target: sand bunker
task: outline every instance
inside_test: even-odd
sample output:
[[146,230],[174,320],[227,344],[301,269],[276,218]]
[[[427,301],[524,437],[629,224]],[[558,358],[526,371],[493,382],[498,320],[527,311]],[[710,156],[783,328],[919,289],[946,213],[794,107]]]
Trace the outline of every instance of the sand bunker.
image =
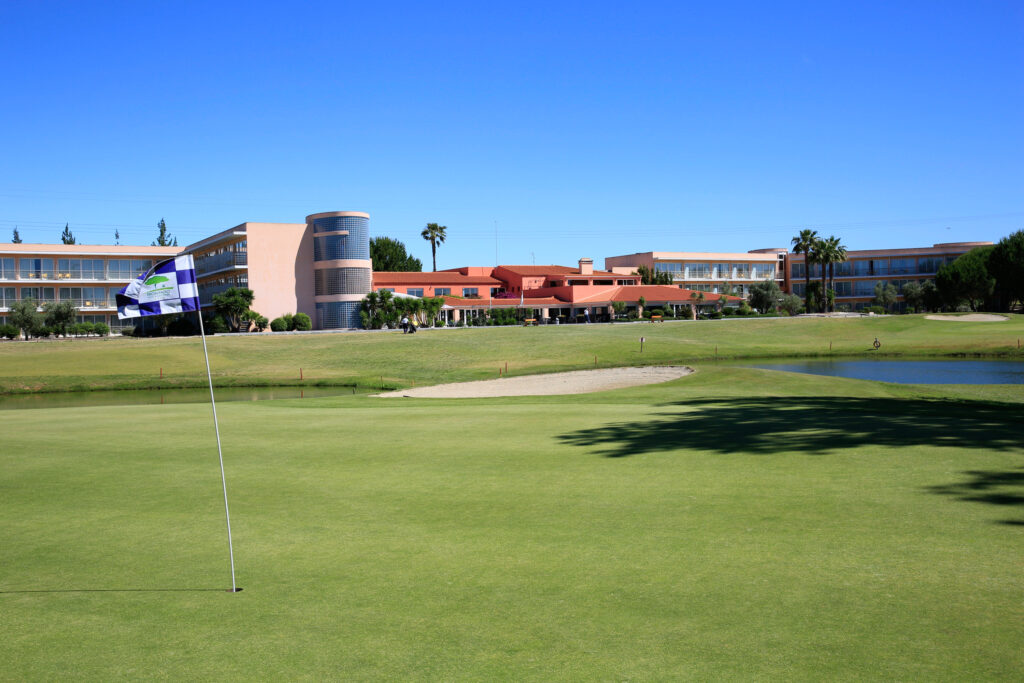
[[953,321],[976,322],[989,322],[1004,321],[1009,319],[1005,316],[990,314],[967,314],[965,315],[928,315],[924,317],[929,320]]
[[408,389],[375,395],[381,397],[475,398],[536,395],[558,395],[597,392],[634,386],[665,382],[691,374],[693,369],[683,366],[661,366],[654,367],[615,368],[512,377],[490,380],[446,384]]

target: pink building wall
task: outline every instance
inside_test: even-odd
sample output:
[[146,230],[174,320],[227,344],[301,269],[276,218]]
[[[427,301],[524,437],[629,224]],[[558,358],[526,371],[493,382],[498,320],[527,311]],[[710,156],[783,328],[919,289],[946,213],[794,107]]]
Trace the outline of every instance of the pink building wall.
[[257,294],[253,304],[255,310],[270,319],[289,313],[302,312],[315,317],[313,273],[313,254],[312,235],[306,224],[260,223],[245,223],[246,231],[249,287]]

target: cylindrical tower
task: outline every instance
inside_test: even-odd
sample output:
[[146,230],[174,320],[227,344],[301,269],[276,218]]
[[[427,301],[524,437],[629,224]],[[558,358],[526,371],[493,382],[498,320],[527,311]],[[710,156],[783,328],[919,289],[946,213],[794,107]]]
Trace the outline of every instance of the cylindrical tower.
[[306,217],[307,228],[312,231],[314,250],[314,290],[318,329],[354,328],[361,326],[359,310],[361,300],[371,291],[372,265],[369,252],[369,215],[362,212],[341,211],[312,214]]

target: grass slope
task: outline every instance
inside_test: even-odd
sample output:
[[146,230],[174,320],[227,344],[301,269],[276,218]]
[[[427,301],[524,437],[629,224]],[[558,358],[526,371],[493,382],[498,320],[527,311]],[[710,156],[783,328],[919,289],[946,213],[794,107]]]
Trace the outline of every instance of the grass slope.
[[[1024,316],[1015,315],[1003,323],[930,321],[918,316],[841,319],[754,319],[648,324],[429,330],[410,336],[395,332],[315,335],[217,336],[208,341],[215,381],[220,385],[299,384],[300,368],[306,383],[403,386],[495,377],[506,362],[513,374],[588,368],[615,366],[694,362],[702,360],[806,356],[965,356],[1003,356],[1024,358],[1018,344],[1024,337]],[[201,346],[196,338],[140,340],[122,339],[0,344],[0,393],[205,385],[206,378]],[[876,336],[883,344],[878,354],[870,347]],[[647,341],[641,354],[638,341],[642,335]]]
[[[220,411],[242,594],[224,593],[229,580],[219,477],[207,405],[142,406],[124,412],[87,408],[22,411],[6,421],[0,452],[0,679],[454,679],[605,680],[695,678],[1018,680],[1024,669],[1024,547],[1022,390],[1006,387],[992,403],[983,388],[909,387],[698,364],[696,374],[672,383],[575,397],[384,401],[364,396],[222,405]],[[569,362],[569,349],[537,355],[552,364]],[[361,338],[331,338],[340,349],[361,348]],[[142,440],[126,436],[126,424],[145,431]],[[410,363],[409,376],[434,372]]]

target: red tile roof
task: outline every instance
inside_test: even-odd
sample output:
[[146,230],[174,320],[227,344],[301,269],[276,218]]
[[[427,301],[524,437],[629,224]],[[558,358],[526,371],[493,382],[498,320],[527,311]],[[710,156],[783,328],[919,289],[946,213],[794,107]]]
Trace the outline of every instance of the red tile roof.
[[469,275],[449,271],[435,272],[375,272],[373,274],[373,286],[380,286],[388,284],[415,285],[421,284],[430,286],[451,284],[459,286],[477,284],[497,286],[503,285],[503,282],[489,276]]
[[604,271],[595,270],[592,274],[582,275],[577,268],[556,265],[538,266],[506,265],[498,266],[515,274],[523,276],[546,276],[553,275],[557,276],[566,275],[575,275],[583,277],[622,278],[622,275]]
[[541,308],[548,307],[561,307],[567,304],[554,297],[526,297],[520,305],[520,298],[470,298],[445,296],[445,305],[455,308],[478,307],[498,308],[503,307],[537,307]]

